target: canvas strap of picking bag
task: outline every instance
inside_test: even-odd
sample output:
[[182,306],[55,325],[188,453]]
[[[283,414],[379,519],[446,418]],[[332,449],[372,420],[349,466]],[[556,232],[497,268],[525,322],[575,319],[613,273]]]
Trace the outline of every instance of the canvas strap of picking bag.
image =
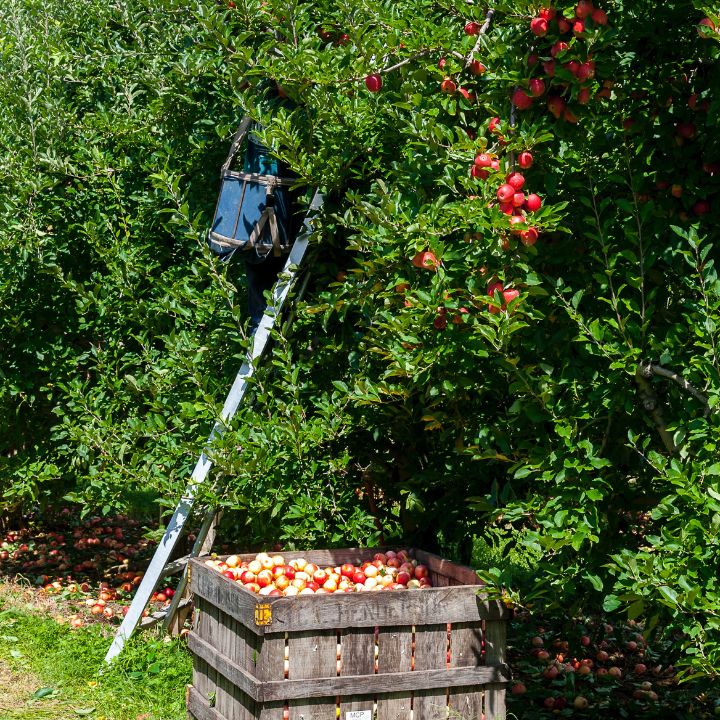
[[251,124],[251,119],[245,116],[236,132],[226,161],[221,168],[221,186],[212,226],[208,236],[208,243],[212,251],[222,256],[233,250],[248,251],[254,249],[261,258],[272,252],[275,257],[289,251],[290,243],[291,206],[289,188],[295,181],[291,178],[285,178],[274,175],[231,170],[232,163],[241,146]]

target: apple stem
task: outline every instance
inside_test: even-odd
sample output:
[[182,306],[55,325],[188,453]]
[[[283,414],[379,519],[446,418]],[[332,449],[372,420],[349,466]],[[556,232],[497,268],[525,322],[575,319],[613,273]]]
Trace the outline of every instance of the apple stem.
[[465,59],[464,69],[467,70],[472,62],[476,53],[479,51],[482,41],[483,36],[487,32],[495,12],[494,8],[487,11],[487,14],[485,20],[478,33],[477,39],[473,48]]

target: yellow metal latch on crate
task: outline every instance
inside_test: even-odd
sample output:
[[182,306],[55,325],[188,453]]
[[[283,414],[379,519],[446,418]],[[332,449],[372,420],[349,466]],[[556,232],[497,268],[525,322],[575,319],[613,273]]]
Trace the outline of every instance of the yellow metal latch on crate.
[[257,604],[255,607],[255,625],[260,626],[268,626],[272,624],[272,608],[270,604]]

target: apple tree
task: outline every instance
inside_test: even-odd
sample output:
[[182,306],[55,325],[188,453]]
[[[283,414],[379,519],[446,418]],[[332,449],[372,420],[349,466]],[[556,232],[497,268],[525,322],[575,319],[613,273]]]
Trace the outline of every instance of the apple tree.
[[[719,186],[714,88],[718,85],[716,15],[687,3],[611,5],[605,8],[585,2],[552,8],[499,4],[486,8],[427,5],[378,10],[300,5],[291,12],[264,5],[272,35],[262,28],[239,76],[251,82],[243,101],[267,125],[266,140],[311,184],[335,190],[337,210],[326,217],[313,290],[303,306],[292,341],[277,351],[284,368],[267,391],[288,417],[286,442],[278,444],[278,418],[267,411],[268,425],[251,408],[233,438],[243,453],[228,455],[233,486],[250,508],[265,506],[269,523],[280,514],[288,538],[299,530],[286,519],[309,513],[323,534],[343,493],[353,486],[362,506],[373,515],[380,536],[466,551],[466,538],[493,521],[541,557],[533,584],[490,570],[485,577],[507,588],[521,588],[526,602],[598,604],[648,619],[647,628],[670,622],[684,632],[688,661],[698,672],[717,672],[718,392],[717,322],[718,291],[712,221]],[[298,103],[297,109],[268,113],[252,82],[256,76],[276,79]],[[290,470],[308,493],[285,512],[275,491]],[[253,23],[238,4],[229,18],[247,29]],[[323,465],[334,456],[341,467]]]

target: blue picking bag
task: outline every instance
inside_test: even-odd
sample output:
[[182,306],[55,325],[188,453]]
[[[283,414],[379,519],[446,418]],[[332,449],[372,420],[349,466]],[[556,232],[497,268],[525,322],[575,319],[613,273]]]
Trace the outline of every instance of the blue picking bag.
[[289,189],[294,182],[294,178],[284,178],[268,172],[257,172],[235,171],[230,169],[234,158],[242,144],[251,122],[250,118],[244,118],[235,135],[228,157],[221,170],[221,186],[212,225],[208,235],[208,243],[212,251],[224,257],[236,250],[243,251],[254,250],[261,259],[271,253],[276,257],[288,252],[292,241],[290,232],[292,211]]

